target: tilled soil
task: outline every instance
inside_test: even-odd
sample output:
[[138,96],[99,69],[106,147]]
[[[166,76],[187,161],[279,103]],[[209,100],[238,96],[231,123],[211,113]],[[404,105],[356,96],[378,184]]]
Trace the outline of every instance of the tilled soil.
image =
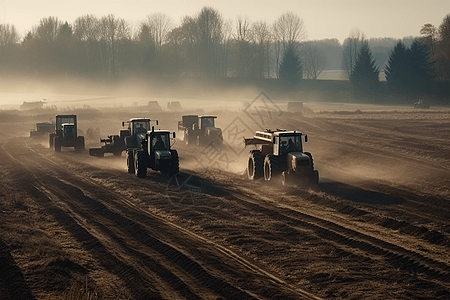
[[[0,148],[1,175],[0,190],[0,299],[55,299],[75,295],[80,298],[113,299],[314,299],[322,298],[369,299],[450,299],[450,169],[450,111],[445,109],[423,110],[385,108],[339,111],[317,108],[312,114],[286,113],[269,121],[272,128],[298,129],[308,134],[309,140],[304,146],[313,156],[321,177],[318,187],[281,187],[280,182],[248,181],[243,174],[248,150],[237,154],[231,150],[223,150],[233,162],[231,167],[198,159],[205,149],[176,142],[180,157],[181,173],[172,179],[149,169],[144,180],[127,173],[125,157],[106,156],[99,159],[69,150],[56,154],[44,145],[15,133],[23,125],[4,123]],[[217,112],[223,129],[237,114]],[[167,121],[175,124],[179,117],[170,114]],[[237,113],[247,125],[250,121],[244,113]]]

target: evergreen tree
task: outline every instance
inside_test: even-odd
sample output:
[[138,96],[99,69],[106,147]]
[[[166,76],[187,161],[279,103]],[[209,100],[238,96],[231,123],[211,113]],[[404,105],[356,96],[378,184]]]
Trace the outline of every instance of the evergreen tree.
[[398,96],[406,96],[408,92],[410,73],[410,68],[408,56],[410,52],[400,40],[394,47],[394,48],[390,53],[388,61],[385,70],[386,79],[389,90],[394,94]]
[[430,92],[435,77],[432,64],[430,60],[429,53],[425,45],[424,45],[417,39],[412,43],[410,48],[406,48],[401,42],[397,43],[390,55],[385,71],[387,83],[390,90],[395,96],[416,98]]
[[431,90],[435,76],[433,67],[433,63],[431,62],[429,52],[426,46],[416,39],[412,44],[409,50],[410,67],[411,71],[410,91],[412,95],[421,96],[424,94],[429,93]]
[[283,84],[284,84],[288,87],[293,87],[297,86],[302,78],[303,69],[301,61],[296,51],[293,43],[289,43],[287,46],[280,65],[279,73],[279,77]]
[[351,73],[350,80],[353,86],[354,91],[355,95],[359,98],[369,98],[373,96],[377,93],[379,86],[379,70],[373,57],[372,53],[370,49],[367,41],[363,41],[360,49],[353,69]]

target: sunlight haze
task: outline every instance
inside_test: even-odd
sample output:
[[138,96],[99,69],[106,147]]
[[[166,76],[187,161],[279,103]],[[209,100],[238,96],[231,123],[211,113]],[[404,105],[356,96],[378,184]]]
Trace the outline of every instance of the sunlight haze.
[[292,12],[303,18],[308,40],[315,40],[329,38],[338,38],[342,43],[352,30],[358,29],[369,38],[385,37],[400,38],[407,36],[418,36],[422,25],[429,23],[439,26],[446,14],[450,13],[450,1],[446,0],[424,1],[389,1],[385,0],[373,1],[346,0],[340,1],[329,0],[319,1],[287,0],[273,1],[239,0],[215,1],[194,0],[186,1],[181,0],[154,1],[134,0],[130,1],[116,0],[109,1],[103,0],[95,0],[63,1],[49,0],[33,1],[0,0],[0,22],[15,25],[19,33],[23,36],[43,19],[52,16],[72,24],[75,19],[86,14],[90,14],[100,17],[110,14],[123,18],[133,25],[137,25],[149,15],[156,12],[163,13],[170,16],[177,26],[184,16],[192,16],[196,14],[206,5],[219,11],[226,20],[235,20],[239,16],[247,17],[252,21],[262,20],[271,23],[279,17],[283,12]]

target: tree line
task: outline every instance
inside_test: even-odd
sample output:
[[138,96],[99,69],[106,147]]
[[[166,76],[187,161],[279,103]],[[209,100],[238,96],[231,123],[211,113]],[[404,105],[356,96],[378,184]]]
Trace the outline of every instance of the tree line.
[[[435,94],[436,82],[450,82],[450,13],[443,20],[438,29],[430,24],[424,24],[420,32],[423,37],[414,39],[408,48],[403,41],[397,41],[390,53],[384,68],[389,93],[401,101],[410,98],[420,98],[428,94]],[[375,97],[379,94],[380,83],[379,78],[380,69],[377,65],[367,40],[361,32],[355,30],[344,44],[343,65],[353,86],[354,95],[361,99],[369,99]]]
[[14,25],[0,23],[0,70],[1,74],[22,73],[41,75],[52,74],[91,75],[121,75],[145,73],[155,75],[229,76],[259,78],[278,77],[278,66],[287,44],[292,42],[300,43],[307,37],[302,19],[293,13],[284,13],[272,24],[263,21],[251,22],[244,18],[239,18],[234,22],[224,20],[218,11],[205,6],[197,15],[184,17],[177,27],[169,16],[159,13],[151,14],[135,28],[123,19],[110,15],[99,18],[93,15],[85,15],[78,18],[71,24],[61,21],[56,17],[44,18],[21,39]]
[[[370,77],[379,78],[369,72],[375,73],[386,68],[388,82],[402,72],[394,70],[403,66],[392,61],[397,56],[407,56],[410,65],[413,59],[426,60],[430,79],[445,81],[450,81],[450,15],[446,16],[438,28],[426,23],[420,31],[420,38],[409,37],[400,41],[393,39],[367,39],[358,31],[352,32],[342,45],[335,39],[308,42],[303,20],[292,12],[284,13],[272,24],[262,21],[253,22],[239,16],[234,22],[225,20],[217,10],[205,6],[198,14],[184,17],[177,26],[169,16],[159,13],[151,14],[135,28],[126,21],[113,15],[104,16],[99,18],[93,15],[85,15],[78,18],[71,24],[61,21],[56,17],[43,18],[22,39],[13,24],[0,24],[0,74],[61,75],[114,75],[147,74],[158,76],[192,76],[258,78],[277,78],[296,83],[303,78],[316,79],[324,69],[342,68],[347,71],[348,77],[357,88],[365,79],[355,79],[365,74]],[[419,44],[424,57],[419,59],[413,53]],[[402,48],[398,43],[404,45],[405,53],[401,54]]]

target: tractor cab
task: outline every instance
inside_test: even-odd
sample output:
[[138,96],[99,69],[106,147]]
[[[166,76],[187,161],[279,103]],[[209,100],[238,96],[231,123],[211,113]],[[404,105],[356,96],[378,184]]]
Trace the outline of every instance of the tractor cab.
[[132,134],[145,133],[150,130],[150,121],[142,120],[140,121],[133,121],[132,124],[132,131],[131,129]]
[[128,121],[125,121],[121,123],[124,128],[125,124],[128,124],[128,131],[129,129],[131,135],[133,135],[141,133],[146,134],[150,129],[150,124],[151,120],[147,118],[133,118]]
[[148,138],[150,152],[153,152],[157,150],[161,151],[164,150],[170,150],[170,132],[165,130],[157,130],[149,133],[149,140]]
[[215,116],[209,116],[203,115],[205,116],[199,116],[198,120],[199,122],[199,129],[210,128],[214,128],[215,126],[215,118],[218,118]]
[[[148,145],[147,150],[148,148],[148,155],[150,159],[150,166],[153,162],[153,167],[157,169],[162,169],[164,165],[168,165],[171,161],[172,157],[171,148],[170,131],[166,130],[153,130],[148,133]],[[175,133],[173,133],[173,137],[175,137]]]
[[293,152],[303,152],[302,145],[301,133],[292,132],[288,132],[286,133],[281,133],[276,136],[275,137],[274,150],[274,154],[277,155],[282,155]]
[[[133,118],[128,121],[121,122],[123,127],[128,126],[129,135],[125,137],[125,142],[128,148],[138,148],[142,147],[142,141],[146,138],[147,132],[151,129],[150,125],[151,121],[149,118]],[[158,122],[156,119],[156,125]]]

